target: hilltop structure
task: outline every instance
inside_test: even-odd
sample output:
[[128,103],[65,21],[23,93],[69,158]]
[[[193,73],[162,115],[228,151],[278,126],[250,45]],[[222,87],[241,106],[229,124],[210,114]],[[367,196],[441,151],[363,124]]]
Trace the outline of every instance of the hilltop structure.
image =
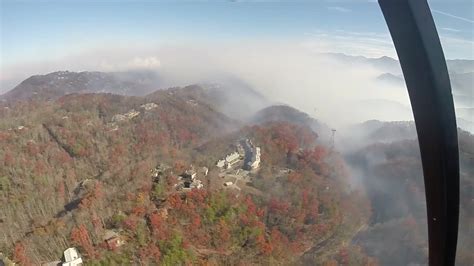
[[197,172],[193,169],[188,169],[182,174],[177,178],[182,182],[176,184],[177,188],[177,190],[190,190],[194,188],[199,189],[203,188],[203,186],[202,181],[196,178],[197,176]]
[[239,162],[243,158],[244,160],[243,169],[247,170],[251,170],[256,169],[260,166],[261,156],[261,151],[260,147],[255,146],[250,139],[241,139],[236,145],[236,151],[229,154],[223,159],[219,160],[216,164],[216,166],[222,169],[229,169]]
[[219,160],[216,165],[216,166],[223,169],[228,169],[232,167],[234,165],[239,162],[241,158],[239,153],[237,152],[233,152],[229,154],[225,157],[226,158]]
[[260,165],[261,158],[261,151],[260,147],[256,147],[252,142],[251,140],[247,139],[241,141],[243,147],[245,152],[245,154],[244,169],[249,170],[257,169]]
[[62,266],[78,266],[83,265],[83,261],[76,248],[72,247],[73,248],[69,248],[64,251],[64,261],[62,264]]

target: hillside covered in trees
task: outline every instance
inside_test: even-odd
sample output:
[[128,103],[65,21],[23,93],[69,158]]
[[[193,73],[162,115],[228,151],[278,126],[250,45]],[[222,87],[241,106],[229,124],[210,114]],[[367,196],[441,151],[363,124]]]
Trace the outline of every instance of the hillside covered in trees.
[[[271,121],[248,125],[228,117],[214,107],[175,88],[140,97],[121,96],[109,94],[74,94],[63,96],[54,101],[30,101],[2,107],[0,115],[0,248],[8,258],[22,265],[34,265],[59,260],[67,247],[77,247],[86,265],[113,264],[207,265],[292,264],[314,263],[323,265],[350,264],[374,264],[376,260],[367,256],[360,246],[352,244],[351,239],[364,227],[370,216],[370,204],[363,192],[349,188],[348,173],[340,155],[318,140],[318,135],[309,126],[282,121]],[[236,180],[230,187],[227,178],[232,175],[216,166],[216,162],[231,149],[234,142],[247,138],[261,148],[261,166],[246,173],[246,180]],[[207,169],[197,174],[203,187],[178,190],[177,185],[189,169]]]
[[[381,132],[398,127],[395,132],[405,132],[399,135],[400,140],[393,140],[393,134],[387,134],[385,139],[390,141],[382,141],[378,138],[369,138],[373,141],[368,143],[360,149],[352,152],[345,157],[346,161],[353,172],[360,175],[359,184],[364,187],[372,207],[372,216],[367,228],[354,239],[354,243],[358,243],[363,246],[368,254],[377,258],[381,265],[390,265],[427,264],[428,246],[428,237],[426,221],[426,207],[422,168],[418,146],[413,122],[397,123],[380,123],[380,127],[375,127],[369,131],[371,136],[381,136]],[[460,217],[456,265],[472,265],[474,258],[472,253],[474,212],[473,198],[474,178],[474,135],[459,129],[460,169]]]

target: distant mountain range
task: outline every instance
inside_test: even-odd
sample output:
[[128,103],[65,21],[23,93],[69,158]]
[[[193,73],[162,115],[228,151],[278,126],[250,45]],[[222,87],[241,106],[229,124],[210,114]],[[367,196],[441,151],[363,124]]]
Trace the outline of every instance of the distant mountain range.
[[154,72],[139,71],[135,72],[115,72],[111,73],[99,72],[79,72],[60,71],[42,75],[36,75],[28,78],[11,90],[0,96],[0,99],[4,101],[16,101],[34,99],[45,100],[56,99],[64,95],[75,93],[110,93],[135,96],[144,95],[159,88],[160,80],[158,75]]
[[383,73],[376,77],[376,79],[377,81],[382,83],[383,84],[388,84],[396,86],[404,86],[404,81],[402,77],[400,76],[389,73]]
[[[474,133],[474,117],[473,113],[474,107],[474,60],[447,60],[447,64],[450,74],[450,78],[455,105],[458,125],[462,128]],[[394,87],[405,88],[405,84],[398,60],[386,56],[378,58],[369,58],[361,56],[352,56],[344,54],[334,53],[330,53],[326,55],[345,64],[349,64],[369,66],[381,72],[374,80],[381,85],[387,85]],[[387,109],[384,106],[381,110]]]
[[[390,85],[405,86],[405,84],[398,60],[385,56],[378,58],[369,58],[361,56],[352,56],[344,54],[334,53],[330,53],[326,55],[345,64],[361,64],[368,65],[380,71],[380,75],[376,77],[376,81]],[[466,105],[474,105],[473,97],[474,93],[474,60],[447,60],[448,69],[450,73],[450,79],[452,86],[454,96],[457,104],[465,106]]]
[[[454,99],[456,109],[456,113],[458,125],[462,128],[471,132],[474,132],[474,72],[467,73],[460,73],[462,74],[452,73],[450,74],[450,78],[452,87],[452,91]],[[384,73],[376,78],[378,82],[395,86],[405,87],[403,77],[394,75],[390,73]]]
[[[390,57],[384,56],[377,58],[370,58],[362,56],[354,56],[341,53],[327,53],[323,54],[333,59],[349,64],[367,64],[383,72],[391,73],[397,75],[401,74],[401,68],[398,60]],[[456,73],[460,74],[465,73],[474,72],[474,60],[469,60],[459,59],[449,60],[448,58],[447,63],[448,69],[450,73]]]

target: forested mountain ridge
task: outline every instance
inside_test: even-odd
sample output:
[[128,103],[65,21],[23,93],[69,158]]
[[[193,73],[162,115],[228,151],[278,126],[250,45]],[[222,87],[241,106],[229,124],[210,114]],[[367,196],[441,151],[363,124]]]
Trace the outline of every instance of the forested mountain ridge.
[[[70,94],[107,93],[125,96],[143,96],[150,99],[163,96],[165,87],[168,82],[160,76],[159,72],[140,70],[121,72],[81,72],[59,71],[43,75],[35,75],[26,79],[9,91],[0,96],[0,105],[8,106],[20,101],[53,101],[63,96]],[[175,94],[182,99],[195,100],[208,104],[223,114],[239,120],[248,120],[259,110],[270,105],[271,102],[245,82],[236,78],[228,77],[222,77],[219,82],[206,82],[180,87],[176,87],[166,90],[166,94]]]
[[14,88],[0,96],[0,100],[2,100],[6,103],[10,103],[18,101],[26,101],[31,99],[42,100],[54,100],[62,96],[73,93],[111,93],[125,95],[144,95],[158,89],[160,85],[160,79],[157,73],[149,71],[109,72],[80,72],[58,71],[43,75],[37,75],[29,77],[23,81]]

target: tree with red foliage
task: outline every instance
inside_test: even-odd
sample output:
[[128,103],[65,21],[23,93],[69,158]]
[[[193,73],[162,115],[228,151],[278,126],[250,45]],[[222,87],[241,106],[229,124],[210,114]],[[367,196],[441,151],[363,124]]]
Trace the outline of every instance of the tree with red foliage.
[[251,214],[255,214],[257,210],[257,208],[255,204],[250,196],[248,196],[246,197],[244,202],[247,208],[247,213]]
[[194,189],[187,193],[187,198],[191,200],[199,206],[203,206],[205,203],[206,198],[208,195],[208,191],[200,189]]
[[266,240],[263,234],[264,233],[262,233],[257,236],[256,241],[257,247],[258,247],[260,252],[265,256],[271,254],[271,253],[273,250],[273,246],[270,242]]
[[13,255],[13,260],[17,262],[21,265],[32,265],[32,264],[26,254],[26,250],[25,246],[21,242],[17,242],[15,245]]
[[273,245],[273,251],[276,256],[285,256],[289,251],[288,249],[290,245],[290,243],[287,237],[279,231],[277,227],[273,227],[270,232],[270,236],[271,242]]
[[239,215],[240,221],[243,225],[248,226],[254,226],[259,224],[260,223],[259,218],[263,217],[264,213],[264,210],[257,208],[257,207],[250,196],[247,196],[243,203],[247,210]]
[[159,213],[155,212],[149,216],[150,225],[152,230],[153,235],[158,236],[160,236],[163,230],[164,220],[162,216]]
[[42,161],[36,161],[35,163],[34,172],[36,176],[40,176],[46,173],[46,164]]
[[320,164],[327,154],[328,153],[326,148],[322,146],[318,146],[313,149],[307,149],[303,151],[300,155],[300,159],[301,159],[308,164],[312,165],[316,165]]
[[65,151],[61,150],[56,155],[57,158],[60,164],[63,165],[67,163],[70,163],[72,160],[71,156]]
[[269,203],[268,206],[270,212],[272,212],[284,214],[288,213],[289,209],[290,206],[288,202],[274,198],[272,198]]
[[179,194],[174,194],[169,197],[168,198],[168,202],[171,206],[172,208],[176,209],[180,209],[183,204],[182,200]]
[[138,223],[137,217],[133,214],[129,216],[123,221],[123,224],[125,228],[131,231],[135,231],[137,227]]
[[320,162],[327,154],[327,149],[321,146],[318,146],[314,148],[313,152],[313,156],[316,161],[316,162]]
[[96,182],[94,186],[94,190],[93,194],[95,199],[98,200],[100,200],[104,195],[103,191],[102,184],[101,182]]
[[5,166],[12,166],[15,162],[15,160],[11,152],[7,151],[4,154],[4,162]]
[[340,264],[344,265],[348,265],[349,263],[349,251],[347,247],[344,247],[339,250],[339,255],[338,253]]
[[65,185],[63,181],[60,181],[58,185],[57,191],[58,195],[58,198],[62,200],[63,201],[65,201],[66,200]]
[[135,206],[132,210],[132,212],[135,216],[139,217],[143,217],[145,215],[146,211],[146,210],[145,206],[141,205],[137,205],[139,206]]
[[40,151],[39,147],[33,142],[28,142],[26,146],[26,149],[29,156],[33,157],[37,155]]
[[97,234],[98,236],[103,229],[103,224],[101,220],[95,212],[94,211],[92,215],[92,219],[91,221],[93,225],[96,236]]
[[178,160],[174,162],[174,170],[179,173],[183,172],[184,171],[186,167],[186,163],[185,162],[181,160]]
[[230,243],[229,242],[232,236],[231,233],[231,231],[228,224],[226,223],[224,219],[220,219],[217,225],[217,234],[219,241],[218,239],[217,247],[218,249],[223,250],[227,249]]
[[96,182],[98,183],[95,183],[93,191],[88,194],[83,198],[81,199],[79,207],[82,208],[86,209],[89,208],[98,201],[103,198],[104,193],[103,195],[102,185],[100,182]]
[[87,229],[84,224],[82,224],[77,227],[73,228],[71,232],[71,239],[73,243],[79,246],[85,251],[88,256],[95,256],[95,251],[91,240]]
[[158,263],[160,259],[161,255],[160,248],[153,243],[149,243],[146,247],[140,249],[139,253],[141,262],[145,265],[147,265],[149,260],[154,261],[152,262]]
[[337,261],[333,259],[332,259],[328,261],[327,261],[322,265],[324,266],[337,266],[339,265]]
[[195,213],[194,212],[191,216],[191,224],[190,229],[191,231],[195,231],[198,230],[201,224],[201,219],[199,214]]
[[79,208],[84,209],[88,209],[92,206],[92,202],[93,203],[91,199],[93,198],[89,196],[91,195],[89,195],[81,199],[79,204]]
[[297,183],[301,181],[303,177],[304,176],[300,173],[296,171],[291,172],[288,176],[288,181],[291,183]]

